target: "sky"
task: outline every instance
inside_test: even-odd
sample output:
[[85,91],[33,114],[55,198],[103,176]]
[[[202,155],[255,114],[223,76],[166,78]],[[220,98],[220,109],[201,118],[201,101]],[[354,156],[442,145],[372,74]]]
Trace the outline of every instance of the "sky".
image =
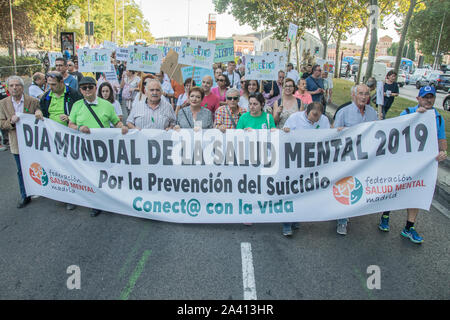
[[[188,11],[189,13],[189,35],[207,35],[207,27],[208,15],[215,12],[212,0],[164,0],[160,1],[154,0],[137,0],[136,2],[140,5],[145,17],[150,22],[150,31],[155,38],[173,36],[188,35]],[[216,30],[216,37],[230,37],[234,34],[239,34],[241,35],[257,31],[261,31],[262,28],[254,31],[250,26],[246,25],[240,26],[232,15],[224,14],[216,14],[217,21]],[[391,36],[395,42],[399,41],[399,37],[397,33],[394,29],[394,18],[389,18],[387,24],[389,30],[378,30],[378,36],[381,37],[387,35]],[[364,30],[358,32],[354,31],[347,42],[352,42],[358,44],[362,44],[364,36]],[[315,30],[308,30],[312,33],[317,35]]]

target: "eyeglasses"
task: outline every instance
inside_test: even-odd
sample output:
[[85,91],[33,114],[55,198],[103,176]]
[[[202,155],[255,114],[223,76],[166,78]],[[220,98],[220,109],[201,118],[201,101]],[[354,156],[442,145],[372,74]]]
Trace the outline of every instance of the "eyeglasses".
[[62,76],[56,74],[48,73],[46,75],[47,79],[48,77],[53,78],[59,81],[61,81],[63,79]]
[[92,85],[88,85],[84,86],[80,86],[80,90],[91,90],[96,86]]
[[235,97],[228,97],[225,99],[230,100],[238,101],[239,99],[239,97],[237,96],[233,96]]
[[225,79],[219,79],[216,81],[221,82],[225,82]]

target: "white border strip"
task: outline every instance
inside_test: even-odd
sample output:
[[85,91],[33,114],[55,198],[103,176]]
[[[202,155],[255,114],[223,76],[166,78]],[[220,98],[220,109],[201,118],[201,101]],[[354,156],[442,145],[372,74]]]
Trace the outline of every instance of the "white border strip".
[[251,247],[251,243],[243,242],[241,246],[242,270],[243,276],[244,300],[257,300],[255,280],[253,263]]

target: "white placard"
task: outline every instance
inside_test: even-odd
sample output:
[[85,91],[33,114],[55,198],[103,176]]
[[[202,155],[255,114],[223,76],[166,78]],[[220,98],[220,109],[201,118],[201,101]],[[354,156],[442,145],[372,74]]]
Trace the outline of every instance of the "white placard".
[[206,68],[212,68],[214,60],[216,45],[211,43],[207,43],[188,39],[182,39],[180,51],[178,58],[178,63],[187,65],[192,66]]
[[279,57],[274,54],[276,53],[266,53],[261,56],[244,56],[245,66],[245,76],[246,80],[277,80],[278,76],[279,66]]
[[163,57],[162,53],[159,49],[150,47],[135,46],[131,46],[128,48],[129,52],[127,63],[127,69],[130,70],[156,73],[160,71],[161,66]]

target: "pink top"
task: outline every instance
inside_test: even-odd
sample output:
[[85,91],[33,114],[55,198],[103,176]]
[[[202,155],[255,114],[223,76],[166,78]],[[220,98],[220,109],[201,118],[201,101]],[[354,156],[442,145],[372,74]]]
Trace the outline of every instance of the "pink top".
[[299,99],[303,102],[304,105],[309,104],[313,102],[311,94],[310,94],[306,92],[304,94],[300,94],[298,90],[293,96]]
[[226,89],[222,97],[220,94],[219,87],[216,87],[211,89],[211,93],[212,93],[218,97],[220,102],[225,102],[226,100],[226,94],[227,90]]

